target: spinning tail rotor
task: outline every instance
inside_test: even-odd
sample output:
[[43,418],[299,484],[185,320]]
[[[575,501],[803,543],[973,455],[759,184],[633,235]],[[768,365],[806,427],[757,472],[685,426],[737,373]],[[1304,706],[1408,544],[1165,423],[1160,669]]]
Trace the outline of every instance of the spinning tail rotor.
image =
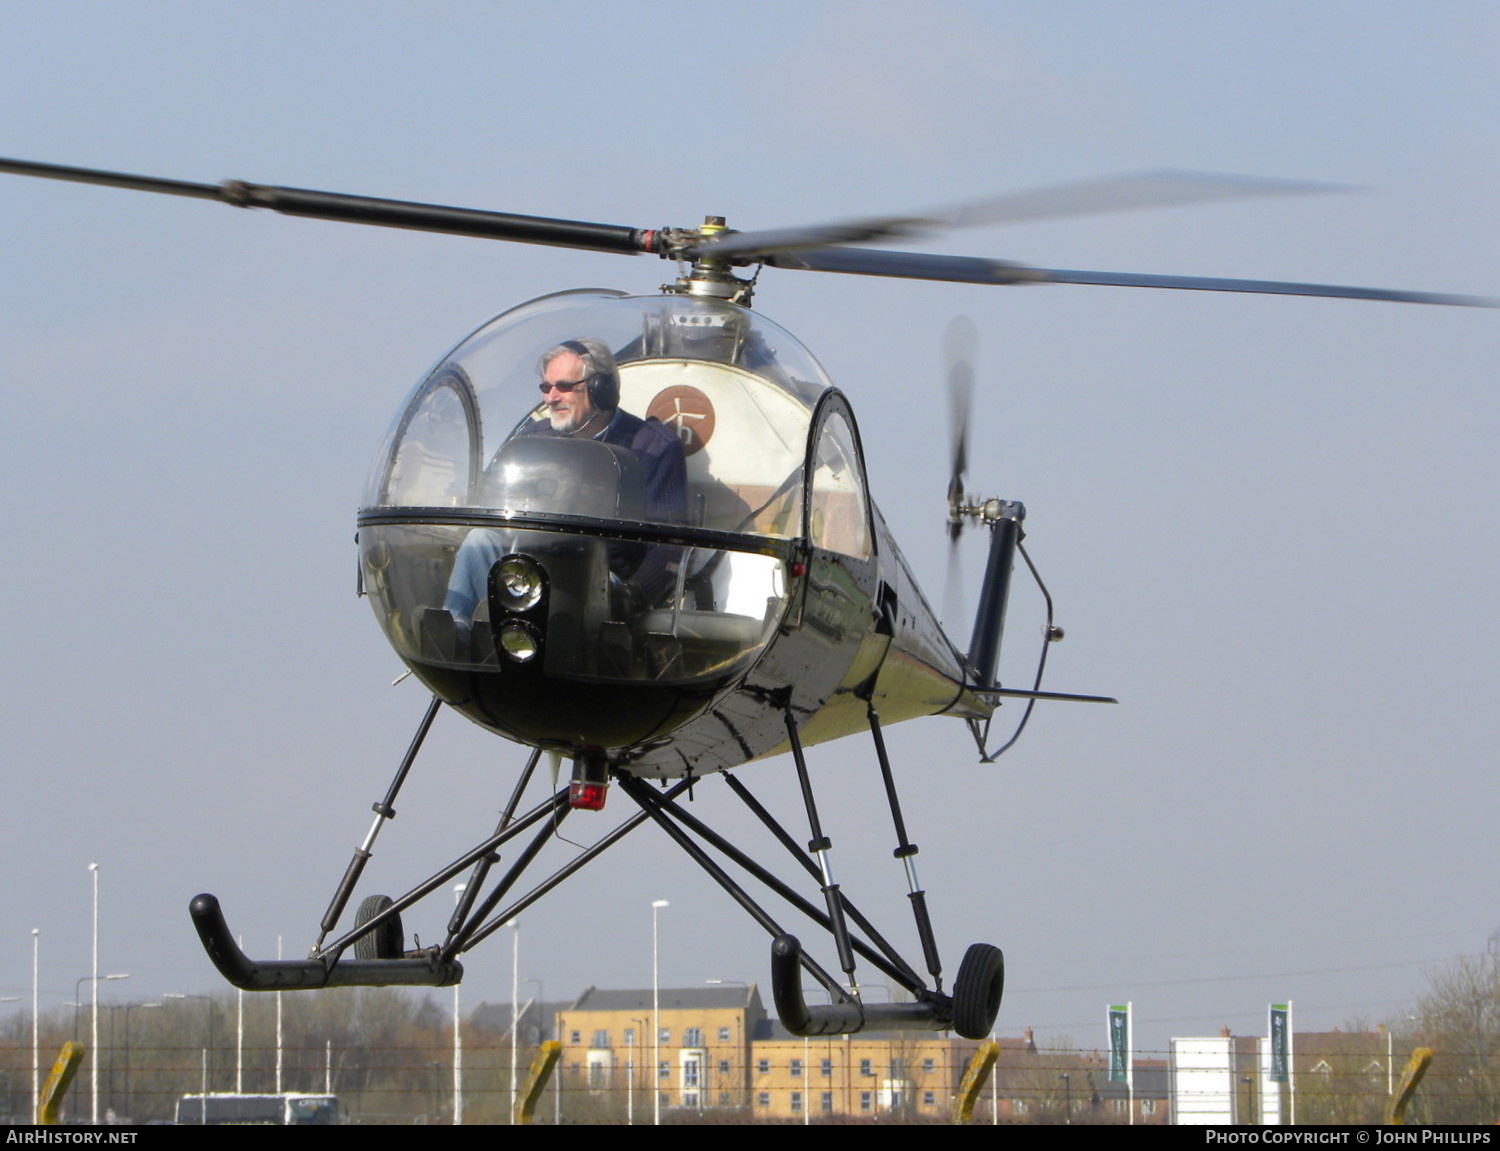
[[[965,489],[978,331],[972,319],[959,315],[948,324],[944,338],[950,417],[950,476],[947,493],[948,574],[945,616],[952,619],[961,608],[961,568],[958,562],[958,545],[968,520],[980,521],[991,528],[992,550],[968,656],[978,687],[992,687],[1008,594],[1008,577],[1025,512],[1021,504],[996,498],[980,499]],[[998,554],[994,549],[997,531],[1008,539]]]
[[977,343],[977,330],[969,317],[959,316],[951,321],[945,333],[945,344],[950,422],[950,477],[947,493],[948,512],[946,529],[949,542],[943,608],[944,624],[950,626],[962,615],[965,600],[961,567],[958,554],[959,541],[964,525],[961,509],[965,502],[964,482],[967,466],[967,446],[974,373],[973,364]]
[[[1113,698],[1040,692],[1048,645],[1063,638],[1063,630],[1054,624],[1052,599],[1021,543],[1026,510],[1019,501],[979,497],[965,490],[968,456],[968,443],[978,337],[973,321],[961,315],[950,322],[944,336],[949,396],[951,465],[947,496],[948,569],[944,608],[945,622],[956,619],[962,607],[962,580],[958,552],[960,538],[968,521],[973,520],[988,526],[990,543],[986,569],[966,659],[975,693],[999,702],[1002,697],[1026,699],[1028,704],[1011,738],[995,751],[986,751],[990,720],[969,720],[983,760],[988,763],[1011,746],[1023,730],[1038,698],[1094,702],[1116,702]],[[996,678],[1015,557],[1019,552],[1046,602],[1044,641],[1031,690],[1004,689]]]

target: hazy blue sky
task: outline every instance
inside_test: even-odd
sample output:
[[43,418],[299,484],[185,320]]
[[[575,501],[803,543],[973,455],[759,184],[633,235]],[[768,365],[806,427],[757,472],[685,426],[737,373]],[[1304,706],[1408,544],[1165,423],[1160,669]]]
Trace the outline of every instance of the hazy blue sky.
[[[1106,1003],[1133,999],[1141,1038],[1262,1029],[1267,1001],[1294,998],[1300,1028],[1400,1016],[1434,963],[1483,949],[1500,916],[1494,895],[1500,545],[1496,449],[1500,316],[1486,311],[1093,288],[990,289],[767,271],[756,305],[805,340],[856,406],[875,494],[935,603],[944,583],[942,330],[960,312],[980,329],[972,485],[1028,504],[1030,542],[1069,636],[1052,654],[1050,687],[1119,695],[1121,707],[1049,706],[1001,763],[981,767],[960,724],[930,719],[889,733],[949,968],[975,939],[1004,947],[1011,977],[1000,1026],[1102,1044]],[[641,226],[690,225],[712,212],[748,229],[889,212],[1094,176],[1169,166],[1336,182],[1359,192],[1087,218],[942,236],[927,247],[1072,268],[1296,279],[1500,295],[1500,10],[1490,3],[792,4],[0,3],[0,154],[203,181],[233,178]],[[460,336],[504,307],[568,286],[653,291],[672,268],[647,261],[293,220],[193,201],[0,177],[0,474],[10,501],[5,562],[0,994],[29,995],[30,928],[41,927],[45,1004],[64,1002],[88,968],[89,860],[103,864],[103,969],[133,976],[109,989],[135,998],[219,988],[185,914],[194,892],[216,891],[251,952],[301,952],[425,705],[354,592],[353,514],[376,442],[409,385]],[[650,902],[661,897],[665,981],[766,980],[768,942],[663,840],[646,833],[522,921],[522,977],[544,979],[548,998],[650,981]],[[426,873],[491,826],[521,753],[452,716],[442,718],[370,870],[382,888]],[[840,880],[912,939],[870,750],[856,740],[815,754]],[[1006,678],[1026,679],[1040,623],[1034,594],[1013,603]],[[509,945],[471,956],[467,1002],[509,996]],[[789,764],[769,763],[742,777],[788,799]],[[696,801],[705,815],[727,807],[725,788],[705,784]],[[409,924],[430,942],[442,927],[436,911]],[[971,591],[983,560],[977,536],[966,551]],[[612,813],[568,825],[590,838]]]

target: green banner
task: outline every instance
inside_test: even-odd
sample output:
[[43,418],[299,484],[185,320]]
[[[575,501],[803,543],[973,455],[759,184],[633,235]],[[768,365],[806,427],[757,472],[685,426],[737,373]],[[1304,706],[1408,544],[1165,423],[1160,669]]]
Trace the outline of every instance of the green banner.
[[1277,1083],[1289,1083],[1289,1004],[1273,1004],[1270,1008],[1270,1027],[1271,1057],[1270,1080]]
[[1109,1006],[1108,1019],[1110,1062],[1109,1079],[1113,1082],[1127,1082],[1130,1056],[1129,1045],[1129,1013],[1128,1006]]

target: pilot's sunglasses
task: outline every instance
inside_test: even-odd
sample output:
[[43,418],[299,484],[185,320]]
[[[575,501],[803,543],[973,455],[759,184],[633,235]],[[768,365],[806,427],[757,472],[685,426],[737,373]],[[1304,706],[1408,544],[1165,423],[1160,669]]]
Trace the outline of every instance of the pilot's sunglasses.
[[541,381],[538,386],[541,393],[546,396],[554,389],[563,393],[570,393],[587,383],[593,377],[587,376],[579,380],[570,382],[565,381],[555,382]]

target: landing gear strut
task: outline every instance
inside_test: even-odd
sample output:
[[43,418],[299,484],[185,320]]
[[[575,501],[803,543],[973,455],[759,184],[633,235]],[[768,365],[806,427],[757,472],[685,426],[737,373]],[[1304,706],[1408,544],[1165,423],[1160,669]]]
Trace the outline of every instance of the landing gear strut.
[[[797,1035],[847,1034],[867,1029],[953,1031],[969,1039],[990,1034],[1003,995],[1004,963],[999,948],[977,943],[967,950],[951,994],[944,993],[941,965],[925,897],[916,874],[917,846],[908,839],[876,709],[867,702],[867,713],[896,834],[895,856],[904,868],[927,980],[875,927],[832,879],[832,839],[824,834],[790,699],[772,700],[783,713],[812,838],[804,848],[732,774],[724,773],[725,782],[821,890],[822,899],[809,899],[689,811],[678,800],[698,780],[690,775],[662,791],[600,758],[595,767],[610,774],[640,810],[519,896],[518,882],[544,848],[558,839],[558,826],[574,807],[564,787],[524,813],[518,807],[541,755],[535,751],[522,771],[492,835],[401,896],[371,895],[359,902],[353,929],[334,936],[381,827],[395,815],[394,801],[439,705],[433,701],[383,800],[375,805],[376,820],[339,883],[310,955],[304,960],[251,961],[239,948],[213,895],[199,895],[189,908],[204,947],[222,974],[234,985],[249,990],[395,985],[449,986],[463,979],[459,959],[632,830],[654,821],[772,937],[772,995],[783,1024]],[[799,940],[740,886],[718,857],[741,869],[831,936],[844,978],[833,976],[803,949]],[[469,875],[441,942],[407,951],[402,913],[467,870]],[[909,998],[903,1002],[865,1002],[855,973],[861,958]],[[822,988],[828,1002],[808,1005],[801,986],[805,976]]]

